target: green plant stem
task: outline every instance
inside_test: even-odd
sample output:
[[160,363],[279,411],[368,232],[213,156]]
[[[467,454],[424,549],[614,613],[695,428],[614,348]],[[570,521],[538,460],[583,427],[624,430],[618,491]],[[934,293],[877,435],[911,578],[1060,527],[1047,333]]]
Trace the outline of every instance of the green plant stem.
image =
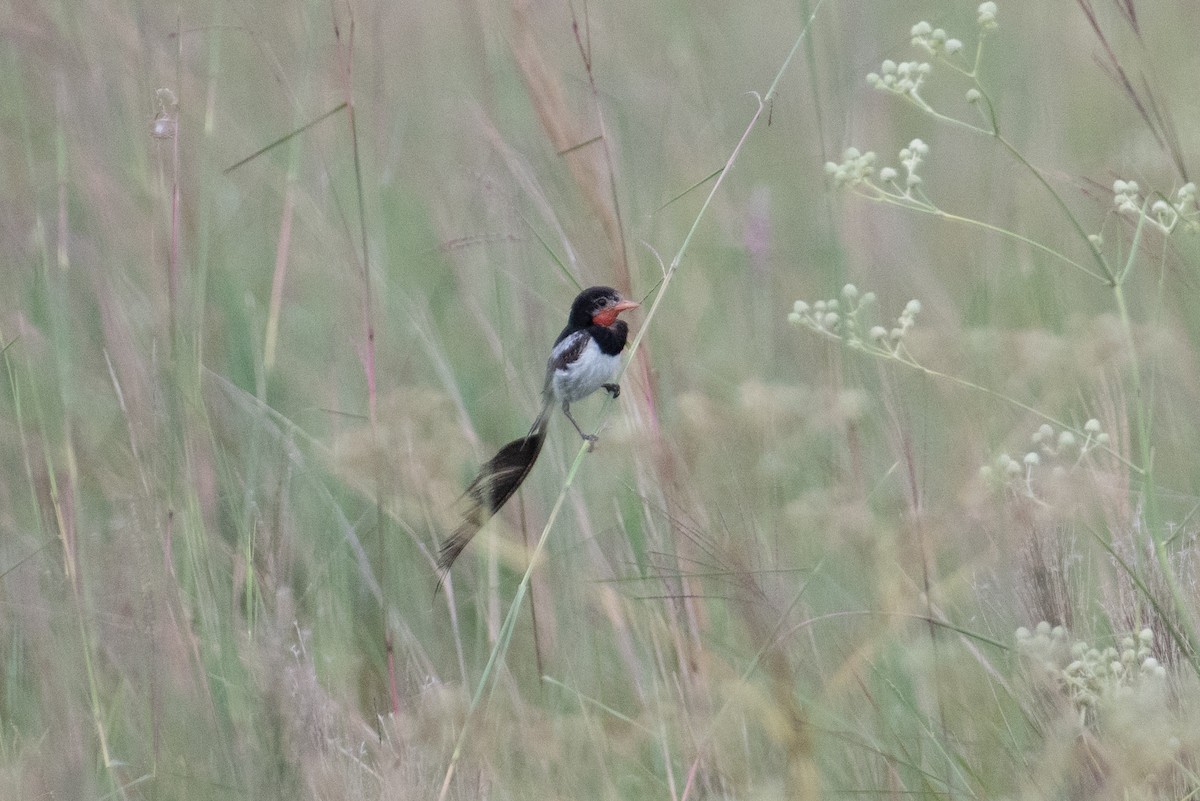
[[[986,394],[1031,414],[1050,424],[1084,437],[1089,436],[1074,426],[1017,399],[983,385],[946,373],[930,368],[917,361],[902,347],[895,350],[873,347],[861,341],[850,342],[832,332],[812,329],[823,336],[871,356],[893,360],[930,377],[940,379],[968,389]],[[1142,476],[1145,470],[1123,456],[1113,448],[1100,445],[1104,450],[1137,475]]]
[[979,84],[976,75],[979,60],[977,56],[976,68],[970,75],[975,85],[987,103],[992,129],[988,130],[937,111],[918,94],[910,93],[901,94],[907,101],[935,119],[951,125],[963,128],[974,133],[991,137],[1001,144],[1011,157],[1026,168],[1051,196],[1088,249],[1105,281],[1111,285],[1118,279],[1096,243],[1090,239],[1085,229],[1058,192],[1039,169],[1026,159],[1015,146],[1001,133],[993,104],[985,89]]
[[1131,375],[1134,391],[1134,408],[1139,450],[1141,455],[1146,524],[1152,543],[1156,561],[1167,585],[1181,620],[1186,640],[1180,641],[1173,628],[1171,633],[1177,637],[1177,644],[1184,649],[1199,672],[1200,665],[1197,661],[1197,631],[1187,602],[1167,552],[1155,486],[1153,468],[1152,422],[1150,408],[1137,363],[1137,353],[1132,320],[1124,290],[1125,280],[1131,271],[1141,244],[1141,239],[1147,217],[1143,208],[1138,220],[1126,262],[1112,288],[1123,332],[1132,363]]
[[[1197,631],[1189,603],[1169,558],[1159,508],[1153,468],[1154,450],[1151,437],[1153,428],[1149,403],[1137,363],[1135,341],[1130,313],[1124,291],[1124,281],[1117,281],[1112,288],[1123,332],[1132,363],[1131,378],[1133,384],[1135,422],[1142,468],[1139,473],[1143,481],[1144,512],[1146,525],[1159,569],[1168,587],[1183,630],[1183,638],[1179,639],[1173,627],[1170,631],[1199,673],[1200,668]],[[1130,261],[1138,247],[1144,215],[1139,221],[1131,248]],[[1123,277],[1128,272],[1127,268],[1121,272]]]
[[1097,280],[1108,281],[1109,279],[1091,270],[1052,248],[1015,232],[984,221],[952,214],[941,209],[932,203],[914,199],[910,201],[903,196],[887,192],[873,184],[869,184],[880,194],[872,195],[860,192],[863,196],[913,211],[937,217],[946,221],[976,226],[1013,239],[1045,253],[1055,258]]
[[1078,219],[1041,171],[1030,162],[997,129],[992,132],[992,136],[1020,163],[1038,180],[1054,200],[1086,246],[1107,282],[1111,285],[1116,282],[1116,276],[1096,243],[1090,238]]

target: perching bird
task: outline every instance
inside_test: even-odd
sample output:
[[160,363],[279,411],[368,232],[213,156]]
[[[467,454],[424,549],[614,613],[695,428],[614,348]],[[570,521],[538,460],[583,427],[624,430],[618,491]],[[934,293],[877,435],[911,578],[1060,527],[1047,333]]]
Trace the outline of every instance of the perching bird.
[[621,298],[617,291],[609,287],[597,286],[584,290],[573,300],[566,326],[556,339],[548,362],[543,392],[543,405],[527,436],[509,443],[484,465],[466,490],[469,506],[463,521],[441,547],[438,560],[439,573],[444,577],[458,556],[478,531],[515,493],[530,472],[544,444],[548,421],[555,403],[560,403],[566,417],[589,444],[596,441],[597,436],[585,434],[571,414],[569,405],[603,388],[614,398],[618,397],[621,387],[612,381],[628,338],[628,324],[616,318],[622,312],[640,307],[638,303]]

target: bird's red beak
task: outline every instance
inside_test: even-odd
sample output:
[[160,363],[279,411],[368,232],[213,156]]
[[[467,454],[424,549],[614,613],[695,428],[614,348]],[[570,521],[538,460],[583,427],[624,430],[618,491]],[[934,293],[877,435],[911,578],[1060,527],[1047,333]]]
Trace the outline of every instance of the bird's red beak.
[[613,306],[605,309],[593,316],[593,323],[599,325],[607,327],[612,325],[616,320],[619,314],[623,311],[639,308],[640,304],[636,302],[628,300],[621,300]]

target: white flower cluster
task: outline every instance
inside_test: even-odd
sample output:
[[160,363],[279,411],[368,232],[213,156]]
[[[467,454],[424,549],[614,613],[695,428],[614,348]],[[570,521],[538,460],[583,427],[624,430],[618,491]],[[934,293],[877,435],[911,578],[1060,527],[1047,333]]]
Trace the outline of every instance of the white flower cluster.
[[1131,213],[1135,214],[1140,213],[1141,208],[1140,189],[1136,181],[1126,181],[1118,179],[1113,183],[1114,204],[1120,212]]
[[[898,63],[890,59],[882,62],[880,71],[867,74],[866,81],[874,88],[906,97],[928,111],[932,110],[920,96],[921,86],[934,67],[929,63],[920,61],[903,61]],[[947,59],[962,53],[964,45],[961,39],[951,37],[944,28],[934,28],[929,22],[922,20],[913,25],[910,31],[910,44],[923,50],[930,56],[944,61],[963,74],[974,79],[974,71],[968,73],[965,66],[957,65]],[[977,23],[981,40],[986,33],[996,28],[997,5],[993,2],[984,2],[977,7]],[[982,96],[978,89],[973,88],[967,92],[967,102],[976,103]]]
[[1110,440],[1109,434],[1103,432],[1100,422],[1092,417],[1084,425],[1083,430],[1085,437],[1083,444],[1078,444],[1076,434],[1068,430],[1057,431],[1048,423],[1043,423],[1031,437],[1031,442],[1043,453],[1052,457],[1066,456],[1076,449],[1079,456],[1085,455],[1096,446],[1107,446]]
[[945,30],[941,28],[934,28],[926,21],[921,21],[914,25],[910,31],[912,45],[920,47],[933,56],[944,55],[953,55],[962,49],[963,44],[959,39],[949,38]]
[[906,61],[898,63],[889,59],[882,62],[879,73],[871,72],[866,77],[868,84],[877,89],[912,98],[923,105],[924,101],[920,99],[919,90],[926,77],[932,70],[932,66],[928,62]]
[[918,299],[912,299],[906,305],[901,314],[897,319],[897,325],[889,331],[882,326],[875,326],[870,329],[869,336],[872,341],[888,344],[893,347],[905,336],[915,323],[916,316],[921,310],[921,305]]
[[1197,187],[1193,182],[1189,182],[1177,190],[1173,199],[1160,198],[1151,203],[1148,214],[1144,209],[1144,204],[1137,181],[1117,180],[1113,182],[1114,205],[1120,213],[1144,216],[1146,221],[1167,235],[1171,234],[1178,225],[1182,224],[1185,230],[1191,233],[1200,232],[1200,210],[1197,206]]
[[830,161],[825,164],[825,172],[832,176],[836,187],[854,187],[865,182],[869,183],[871,178],[874,174],[874,165],[877,159],[876,154],[870,151],[862,154],[857,148],[852,147],[845,149],[841,164]]
[[816,301],[811,306],[803,300],[797,300],[788,316],[789,323],[803,326],[822,334],[839,339],[845,338],[850,343],[861,344],[858,321],[860,311],[874,303],[875,295],[871,291],[862,295],[854,284],[848,284],[843,287],[840,300],[836,298]]
[[982,2],[977,9],[977,24],[982,31],[994,30],[998,25],[996,18],[998,10],[996,2]]
[[1110,646],[1102,649],[1078,640],[1067,649],[1067,631],[1061,626],[1053,627],[1044,621],[1036,626],[1034,632],[1022,627],[1015,632],[1018,652],[1053,678],[1073,704],[1082,724],[1086,724],[1102,703],[1120,702],[1135,695],[1135,691],[1151,683],[1160,683],[1166,679],[1166,669],[1153,654],[1154,634],[1148,627],[1143,629],[1135,636],[1124,637],[1119,648]]
[[996,487],[1014,487],[1019,484],[1023,494],[1031,498],[1036,497],[1033,487],[1036,469],[1043,465],[1043,459],[1055,477],[1064,475],[1079,464],[1086,455],[1097,447],[1106,447],[1110,441],[1109,435],[1103,431],[1099,421],[1093,417],[1084,424],[1082,443],[1075,432],[1066,429],[1058,430],[1048,423],[1043,423],[1031,436],[1032,448],[1019,459],[1002,452],[993,462],[980,468],[980,476],[986,482]]
[[908,147],[902,149],[899,153],[899,158],[907,173],[906,186],[910,188],[920,183],[921,179],[917,173],[918,168],[929,151],[929,146],[918,138],[911,141]]
[[878,199],[885,199],[911,206],[919,206],[924,209],[932,209],[931,203],[923,196],[914,196],[913,189],[923,182],[918,170],[931,149],[922,139],[912,139],[908,146],[900,150],[898,156],[905,173],[903,180],[899,180],[899,170],[889,165],[876,171],[877,155],[872,151],[862,152],[853,147],[846,149],[841,163],[827,162],[824,170],[833,177],[835,186],[852,188],[864,185],[868,187],[867,194]]
[[787,318],[791,324],[808,328],[827,337],[839,340],[852,347],[879,355],[895,356],[902,340],[913,326],[922,306],[918,300],[910,300],[899,317],[895,326],[890,329],[880,325],[873,326],[864,334],[865,324],[861,318],[865,316],[864,310],[873,305],[876,298],[873,292],[861,293],[855,285],[849,283],[842,289],[840,298],[816,301],[812,304],[797,299]]

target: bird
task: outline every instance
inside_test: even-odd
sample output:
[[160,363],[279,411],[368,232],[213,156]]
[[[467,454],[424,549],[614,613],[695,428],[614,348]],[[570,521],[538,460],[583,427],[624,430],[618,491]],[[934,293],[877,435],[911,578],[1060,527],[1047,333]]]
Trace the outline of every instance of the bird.
[[628,323],[617,318],[622,312],[639,308],[639,303],[623,298],[617,290],[606,286],[594,286],[580,292],[572,302],[565,327],[555,340],[546,368],[541,409],[527,435],[505,445],[483,465],[464,493],[468,506],[461,523],[441,546],[438,557],[439,587],[457,558],[480,529],[515,493],[532,470],[545,441],[549,419],[556,405],[560,405],[563,412],[590,449],[597,440],[597,435],[585,433],[571,413],[570,406],[602,388],[614,399],[620,395],[620,386],[612,381],[628,339]]

